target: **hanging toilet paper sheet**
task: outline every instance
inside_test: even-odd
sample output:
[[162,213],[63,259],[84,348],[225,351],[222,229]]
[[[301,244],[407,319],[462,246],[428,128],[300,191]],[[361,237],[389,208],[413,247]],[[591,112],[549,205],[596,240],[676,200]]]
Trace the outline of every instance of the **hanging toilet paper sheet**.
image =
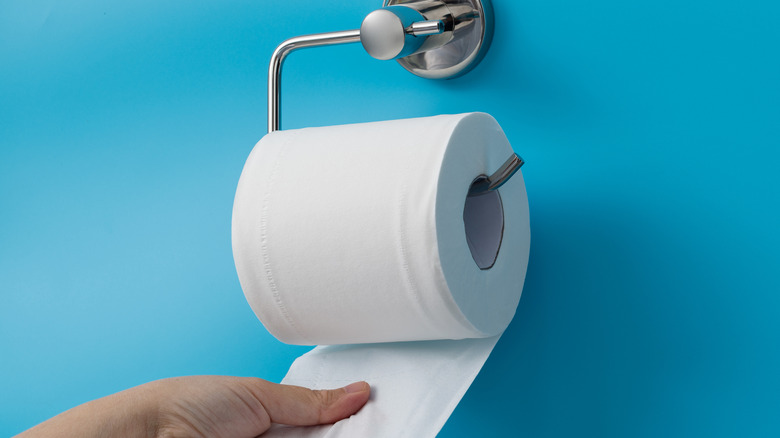
[[340,437],[431,437],[438,432],[472,382],[515,313],[524,282],[530,243],[528,205],[522,174],[518,173],[500,189],[498,195],[466,199],[471,182],[498,169],[513,151],[498,123],[486,113],[467,114],[272,132],[256,145],[245,165],[236,194],[233,215],[233,250],[239,278],[248,302],[266,328],[283,343],[318,346],[294,362],[283,382],[317,389],[338,387],[363,379],[372,385],[372,398],[359,413],[334,425],[305,428],[275,427],[269,436]]

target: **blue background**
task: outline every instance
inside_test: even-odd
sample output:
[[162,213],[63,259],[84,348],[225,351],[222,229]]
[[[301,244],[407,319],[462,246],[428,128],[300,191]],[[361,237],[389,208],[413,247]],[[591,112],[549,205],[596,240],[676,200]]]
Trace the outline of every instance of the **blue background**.
[[[286,66],[284,128],[315,126],[474,111],[490,112],[502,125],[515,148],[528,162],[524,170],[530,200],[533,240],[527,281],[517,315],[475,382],[443,430],[440,436],[780,436],[780,234],[778,230],[780,118],[780,3],[769,1],[494,0],[497,21],[494,44],[480,67],[464,77],[443,83],[416,78],[394,63],[373,60],[357,45],[295,53]],[[265,130],[265,81],[269,54],[282,39],[300,34],[355,28],[381,1],[231,1],[5,0],[0,7],[0,436],[14,434],[76,404],[154,379],[187,374],[255,375],[278,381],[303,347],[285,346],[268,335],[243,299],[229,247],[232,198],[245,157]]]

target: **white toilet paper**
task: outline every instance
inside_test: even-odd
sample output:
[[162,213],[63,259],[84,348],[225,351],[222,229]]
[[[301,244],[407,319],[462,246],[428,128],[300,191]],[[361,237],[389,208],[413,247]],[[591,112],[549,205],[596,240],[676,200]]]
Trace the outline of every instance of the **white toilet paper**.
[[[474,113],[393,121],[273,132],[265,136],[250,153],[237,189],[233,215],[233,251],[241,285],[252,308],[268,330],[283,342],[308,345],[325,344],[296,360],[283,382],[316,388],[338,387],[362,379],[372,384],[372,399],[358,414],[335,425],[312,428],[275,428],[275,436],[358,437],[434,436],[460,400],[514,314],[522,290],[530,242],[528,207],[524,183],[520,172],[499,190],[500,200],[473,203],[464,214],[467,190],[476,177],[493,173],[513,152],[496,120],[486,114]],[[497,249],[492,242],[501,242],[494,266],[481,270],[475,260],[491,259]],[[494,252],[472,255],[468,243],[479,252]]]

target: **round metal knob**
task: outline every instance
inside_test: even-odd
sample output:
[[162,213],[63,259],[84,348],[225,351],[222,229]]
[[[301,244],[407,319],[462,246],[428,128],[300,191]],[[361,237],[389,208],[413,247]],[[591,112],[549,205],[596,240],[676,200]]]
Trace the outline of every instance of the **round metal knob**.
[[407,56],[416,52],[426,40],[427,36],[441,33],[444,29],[443,23],[439,21],[426,21],[423,15],[418,11],[410,7],[397,5],[375,10],[364,19],[360,29],[361,41],[365,49],[372,57],[382,60],[389,60]]
[[370,13],[363,21],[360,30],[361,42],[365,49],[372,57],[382,60],[388,60],[393,59],[403,52],[406,44],[407,36],[404,24],[399,16],[391,11],[386,9],[379,9]]

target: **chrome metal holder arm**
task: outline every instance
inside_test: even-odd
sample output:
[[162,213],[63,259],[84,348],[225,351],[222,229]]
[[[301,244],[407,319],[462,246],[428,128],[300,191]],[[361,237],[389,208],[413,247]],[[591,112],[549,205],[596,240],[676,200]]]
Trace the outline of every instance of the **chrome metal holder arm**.
[[360,29],[344,31],[323,33],[300,36],[288,39],[281,43],[272,54],[269,67],[268,82],[268,133],[279,130],[281,125],[280,114],[281,86],[281,76],[283,64],[286,57],[292,52],[299,49],[353,43],[360,42]]

